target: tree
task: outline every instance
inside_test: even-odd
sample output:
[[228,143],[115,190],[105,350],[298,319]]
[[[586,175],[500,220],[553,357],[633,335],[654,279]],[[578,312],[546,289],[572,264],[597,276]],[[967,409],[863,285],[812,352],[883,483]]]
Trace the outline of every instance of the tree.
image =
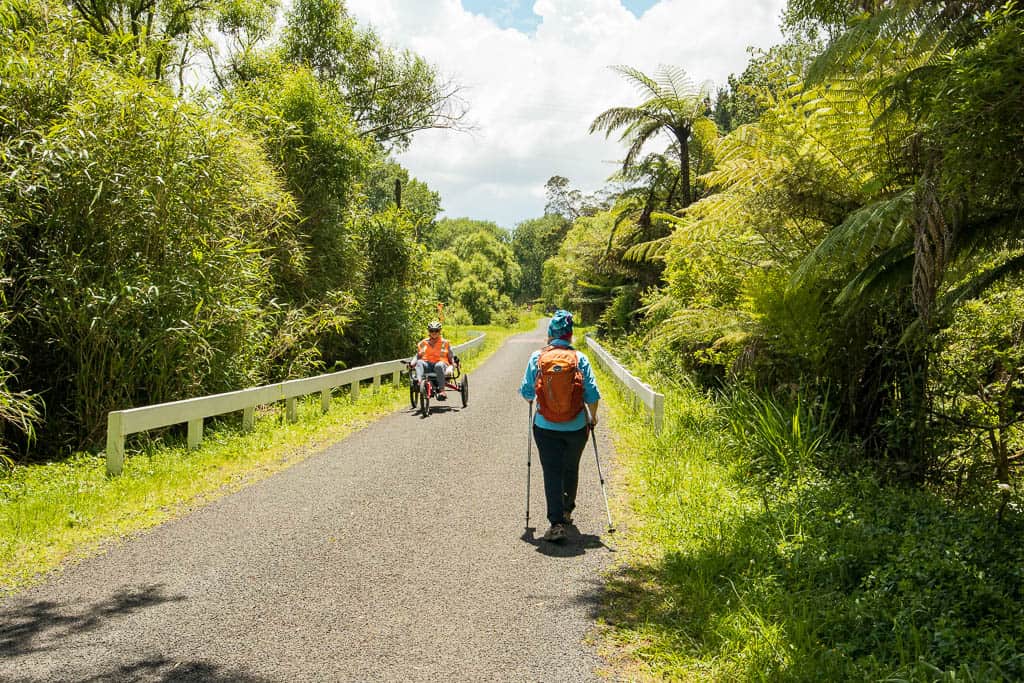
[[555,255],[566,234],[571,226],[571,222],[559,214],[548,213],[544,217],[525,221],[516,226],[512,239],[512,248],[517,261],[522,269],[522,280],[517,299],[521,301],[529,301],[541,296],[541,280],[544,261]]
[[370,209],[374,212],[380,212],[396,204],[396,183],[400,189],[401,209],[408,217],[414,228],[414,234],[418,242],[428,240],[434,229],[437,217],[441,210],[441,199],[438,193],[430,189],[427,184],[415,178],[410,178],[409,171],[391,159],[372,167],[367,181],[366,192]]
[[668,134],[677,145],[682,183],[682,202],[685,207],[693,201],[690,166],[690,141],[695,122],[710,115],[710,92],[708,86],[694,87],[684,70],[678,67],[662,66],[654,79],[636,69],[621,65],[612,68],[634,83],[645,99],[640,105],[633,107],[613,107],[598,115],[590,126],[590,133],[604,131],[607,137],[613,130],[624,129],[619,139],[630,144],[623,162],[623,170],[634,164],[647,143],[660,133]]
[[449,249],[464,236],[480,232],[489,233],[497,242],[508,243],[510,239],[508,231],[493,222],[462,217],[460,218],[445,218],[437,223],[427,241],[427,246],[432,249]]
[[[46,424],[37,429],[43,451],[96,444],[106,427],[108,411],[242,388],[263,382],[267,378],[275,318],[268,305],[273,296],[270,267],[282,238],[294,227],[295,207],[258,142],[230,121],[172,96],[168,89],[136,75],[120,73],[90,54],[91,44],[66,38],[78,30],[56,10],[45,30],[20,37],[0,11],[0,53],[19,57],[0,61],[0,214],[0,317],[0,422],[11,422],[11,414],[31,417],[24,405],[2,403],[29,389],[47,400]],[[7,375],[16,369],[17,383]]]
[[[212,24],[224,40],[218,40],[206,35],[196,39],[198,47],[206,54],[209,66],[219,89],[228,89],[230,81],[247,81],[258,77],[251,70],[261,65],[264,60],[259,51],[260,46],[272,38],[280,5],[279,0],[221,0],[213,11]],[[184,58],[179,73],[179,82],[183,87]]]
[[180,71],[184,69],[195,40],[202,39],[204,24],[212,17],[218,0],[111,0],[99,2],[88,0],[69,0],[68,4],[102,40],[103,46],[99,52],[118,64],[119,68],[160,82],[167,77],[172,66],[177,65]]
[[606,208],[608,200],[606,193],[601,193],[586,195],[578,189],[572,187],[569,179],[559,175],[554,175],[545,183],[546,202],[544,214],[557,214],[570,221],[585,216],[591,216]]
[[291,62],[308,66],[319,78],[335,83],[342,93],[360,130],[385,147],[400,149],[407,147],[414,132],[435,128],[463,129],[467,106],[459,95],[461,87],[452,80],[441,77],[433,66],[410,51],[397,52],[386,46],[372,29],[360,30],[347,11],[344,0],[297,0],[288,14],[283,42],[286,58]]

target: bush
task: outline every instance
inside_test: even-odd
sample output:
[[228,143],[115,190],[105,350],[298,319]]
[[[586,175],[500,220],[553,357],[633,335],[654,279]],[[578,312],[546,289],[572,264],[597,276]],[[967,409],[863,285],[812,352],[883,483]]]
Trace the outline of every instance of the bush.
[[994,478],[1006,484],[1010,481],[1011,454],[1024,451],[1024,289],[1010,283],[995,288],[977,300],[968,302],[954,314],[950,325],[939,336],[940,351],[936,357],[931,389],[939,419],[936,430],[950,456],[948,468],[977,472],[977,484],[986,487]]
[[[43,36],[0,69],[0,109],[19,125],[0,136],[0,176],[11,179],[0,202],[13,227],[3,238],[6,301],[16,313],[7,331],[16,353],[25,359],[19,371],[19,383],[47,396],[47,426],[40,430],[40,445],[52,449],[61,443],[75,448],[99,442],[109,411],[233,389],[259,383],[267,374],[267,346],[273,333],[263,307],[272,297],[266,248],[290,220],[292,207],[257,144],[222,120],[213,118],[144,80],[120,76],[64,47],[63,37]],[[50,92],[48,98],[23,99],[26,91]],[[60,89],[52,87],[55,71],[65,75]]]

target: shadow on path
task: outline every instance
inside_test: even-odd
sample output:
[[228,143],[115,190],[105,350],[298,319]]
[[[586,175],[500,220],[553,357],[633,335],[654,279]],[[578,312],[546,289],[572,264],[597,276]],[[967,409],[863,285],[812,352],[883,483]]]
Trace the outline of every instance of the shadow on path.
[[556,542],[545,541],[540,537],[536,537],[536,527],[528,527],[520,537],[521,540],[534,546],[538,553],[551,557],[570,557],[581,556],[588,550],[594,550],[603,548],[610,552],[615,552],[614,548],[605,544],[600,536],[589,534],[582,534],[575,525],[568,525],[566,538],[562,541]]
[[270,679],[260,677],[238,670],[229,670],[204,661],[180,662],[161,657],[154,657],[74,680],[78,683],[95,683],[113,681],[124,683],[158,682],[163,683],[200,683],[204,682],[219,683],[270,683]]
[[40,601],[19,605],[4,607],[0,614],[0,650],[8,655],[24,655],[29,653],[56,649],[61,644],[63,635],[73,633],[96,630],[115,618],[133,613],[166,602],[185,600],[184,596],[166,596],[161,585],[151,585],[132,590],[124,590],[77,613],[52,601]]

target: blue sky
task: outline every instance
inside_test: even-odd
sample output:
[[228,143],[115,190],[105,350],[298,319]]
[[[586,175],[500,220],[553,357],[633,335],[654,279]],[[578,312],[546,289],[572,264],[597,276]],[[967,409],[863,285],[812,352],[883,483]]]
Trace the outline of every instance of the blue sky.
[[[574,187],[589,193],[601,189],[620,164],[625,149],[616,136],[588,133],[594,118],[609,107],[637,105],[637,89],[609,67],[624,64],[654,75],[662,65],[684,68],[696,88],[707,81],[711,92],[747,66],[750,48],[768,48],[782,40],[777,25],[786,0],[345,0],[350,12],[360,23],[372,26],[387,43],[419,54],[460,87],[459,94],[469,107],[470,132],[431,130],[419,133],[397,159],[412,175],[440,193],[444,216],[491,220],[507,228],[543,214],[546,182],[553,174],[567,177]],[[652,145],[652,152],[665,148],[672,141],[660,136]]]
[[[533,12],[534,0],[461,0],[462,7],[471,13],[484,16],[490,19],[500,28],[511,28],[526,33],[534,33],[542,18]],[[638,18],[648,9],[657,4],[658,0],[623,0],[622,5]]]

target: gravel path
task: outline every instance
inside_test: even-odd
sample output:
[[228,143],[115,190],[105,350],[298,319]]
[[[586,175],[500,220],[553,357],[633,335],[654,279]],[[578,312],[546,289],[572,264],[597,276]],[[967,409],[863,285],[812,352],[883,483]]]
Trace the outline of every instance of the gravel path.
[[[576,525],[580,531],[561,547],[524,537],[527,406],[515,393],[529,354],[544,342],[539,331],[512,338],[471,376],[470,406],[462,410],[456,394],[425,419],[407,410],[393,413],[298,465],[68,569],[45,584],[0,602],[0,681],[593,681],[602,662],[582,640],[593,621],[602,570],[613,556],[602,540],[605,515],[591,447],[583,457]],[[534,448],[531,526],[546,529],[539,461]],[[600,426],[597,437],[605,470],[613,452]]]

